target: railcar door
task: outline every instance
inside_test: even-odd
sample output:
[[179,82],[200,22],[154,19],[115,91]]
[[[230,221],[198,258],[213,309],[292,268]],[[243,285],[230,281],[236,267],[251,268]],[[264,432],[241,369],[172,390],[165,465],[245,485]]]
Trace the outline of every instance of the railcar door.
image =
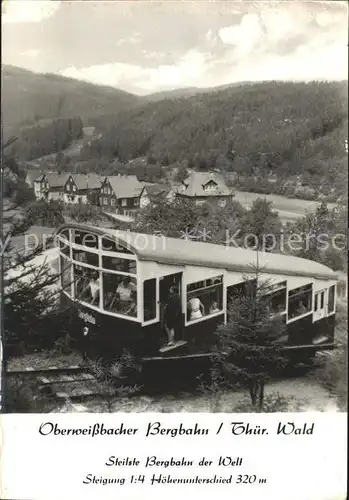
[[[178,273],[166,276],[160,278],[159,287],[160,287],[159,292],[160,314],[160,322],[162,327],[164,327],[165,313],[165,309],[169,300],[170,293],[170,289],[173,285],[175,287],[179,296],[180,304],[182,303],[181,294],[182,277],[182,273]],[[181,310],[181,316],[179,320],[182,325],[182,317],[183,313]]]

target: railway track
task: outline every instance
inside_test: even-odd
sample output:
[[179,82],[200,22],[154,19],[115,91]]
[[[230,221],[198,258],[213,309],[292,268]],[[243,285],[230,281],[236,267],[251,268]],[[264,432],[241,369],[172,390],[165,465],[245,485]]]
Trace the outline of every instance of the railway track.
[[[109,387],[97,380],[92,373],[82,366],[56,367],[53,366],[48,368],[43,368],[37,369],[29,368],[18,370],[11,369],[6,372],[6,376],[10,384],[21,384],[27,381],[35,384],[37,391],[37,397],[42,396],[49,396],[57,400],[57,402],[69,401],[74,402],[81,402],[91,398],[94,399],[106,397],[113,394],[113,386]],[[115,394],[118,389],[115,388]]]
[[[34,399],[42,397],[50,399],[61,409],[68,402],[72,411],[85,412],[89,411],[85,404],[89,406],[95,403],[110,401],[121,395],[120,385],[107,384],[96,379],[86,366],[77,366],[62,367],[52,366],[48,368],[38,368],[12,369],[7,371],[7,378],[10,384],[22,383],[28,381],[34,384],[35,394]],[[200,389],[191,384],[176,390],[170,387],[154,388],[151,384],[138,387],[134,394],[127,394],[134,403],[143,399],[150,399],[154,405],[163,398],[180,398],[181,392],[194,397],[200,395]],[[316,363],[311,367],[299,366],[287,373],[273,379],[270,385],[294,384],[319,366],[323,360],[323,356],[319,356]]]

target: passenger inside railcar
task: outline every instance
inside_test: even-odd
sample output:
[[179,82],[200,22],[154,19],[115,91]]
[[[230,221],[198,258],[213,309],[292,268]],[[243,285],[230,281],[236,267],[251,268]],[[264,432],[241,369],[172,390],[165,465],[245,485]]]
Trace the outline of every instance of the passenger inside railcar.
[[191,321],[223,311],[222,296],[223,298],[223,289],[222,276],[213,278],[204,280],[198,282],[192,283],[187,286],[187,320]]
[[204,316],[205,314],[205,310],[204,306],[201,301],[198,297],[191,297],[188,302],[189,320],[193,320],[198,319]]
[[89,285],[92,278],[92,272],[95,272],[87,268],[78,265],[74,265],[73,269],[74,271],[74,277],[75,297],[80,300],[87,300],[90,296],[89,289]]
[[94,273],[91,278],[89,284],[89,289],[91,297],[91,302],[92,304],[97,303],[99,302],[100,288],[100,281],[98,273]]
[[109,311],[128,316],[137,316],[137,287],[135,282],[131,278],[115,274],[110,274],[104,273],[103,287],[104,303],[104,308]]
[[289,291],[288,306],[288,315],[289,319],[294,319],[308,313],[312,310],[312,285],[311,284],[295,289]]
[[129,277],[125,277],[121,283],[118,286],[116,290],[116,294],[118,299],[122,302],[129,302],[131,299],[132,293],[136,292],[137,288],[135,284],[131,282],[131,278]]
[[217,301],[213,301],[211,305],[209,310],[209,314],[213,314],[219,312],[220,310],[218,306],[218,302]]

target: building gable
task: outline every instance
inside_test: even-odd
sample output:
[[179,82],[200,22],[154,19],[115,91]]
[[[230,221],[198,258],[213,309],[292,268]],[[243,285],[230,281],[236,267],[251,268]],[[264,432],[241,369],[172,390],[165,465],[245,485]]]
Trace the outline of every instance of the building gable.
[[70,193],[75,192],[78,190],[78,189],[74,180],[72,176],[69,176],[69,177],[64,187],[64,190]]
[[144,186],[138,179],[135,175],[122,175],[118,174],[120,175],[108,177],[108,180],[115,196],[119,199],[124,198],[139,198],[143,190]]
[[182,184],[178,192],[186,196],[192,197],[221,196],[231,196],[231,191],[228,187],[222,175],[211,172],[193,172]]
[[211,180],[205,184],[203,184],[204,189],[205,188],[210,187],[217,187],[218,185],[219,184],[215,181],[213,180]]

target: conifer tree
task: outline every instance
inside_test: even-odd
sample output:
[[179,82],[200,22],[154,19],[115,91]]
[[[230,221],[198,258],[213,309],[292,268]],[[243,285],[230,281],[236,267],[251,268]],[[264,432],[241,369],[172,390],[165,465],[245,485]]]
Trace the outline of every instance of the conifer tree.
[[278,341],[285,335],[286,328],[281,315],[274,314],[271,308],[271,296],[267,293],[271,283],[267,280],[263,281],[261,271],[257,265],[254,269],[254,277],[245,277],[244,291],[231,298],[228,308],[227,324],[219,326],[217,330],[217,361],[225,380],[230,384],[240,383],[249,389],[252,404],[262,411],[263,405],[265,384],[269,377],[278,373],[285,367],[287,360]]
[[[12,240],[15,236],[22,235],[32,226],[33,222],[24,209],[8,199],[6,205],[1,207],[1,312],[3,340],[3,356],[6,360],[12,347],[17,351],[21,351],[20,345],[27,350],[30,345],[45,348],[68,327],[68,322],[63,321],[62,314],[67,313],[57,307],[58,290],[57,283],[59,276],[58,268],[52,268],[45,259],[36,262],[35,258],[42,255],[52,242],[49,237],[38,243],[35,247],[18,249],[12,244]],[[2,154],[2,174],[4,168],[11,168],[11,162],[7,162],[7,158]]]

